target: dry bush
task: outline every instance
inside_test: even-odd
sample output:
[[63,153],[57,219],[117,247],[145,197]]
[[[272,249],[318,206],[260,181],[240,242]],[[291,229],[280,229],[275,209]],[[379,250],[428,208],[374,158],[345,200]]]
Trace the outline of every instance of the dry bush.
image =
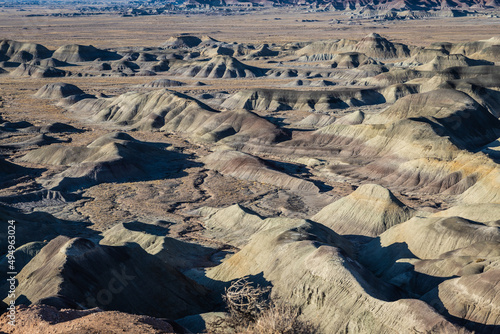
[[225,334],[230,333],[253,334],[312,334],[317,332],[317,327],[307,322],[302,321],[298,319],[300,312],[299,308],[282,302],[273,302],[268,297],[269,288],[265,288],[258,286],[255,287],[244,277],[232,283],[230,287],[226,289],[223,298],[226,303],[229,314],[227,318],[218,320],[207,324],[207,333],[212,334]]
[[231,316],[236,318],[240,322],[245,323],[254,322],[257,318],[268,306],[269,301],[266,296],[270,289],[269,287],[252,286],[245,276],[244,277],[232,283],[230,287],[226,289],[223,298],[226,303],[229,312]]
[[300,310],[296,307],[280,302],[281,303],[274,304],[259,315],[255,323],[250,326],[247,332],[249,334],[254,334],[258,333],[263,334],[308,334],[317,332],[317,328],[310,323],[299,320]]

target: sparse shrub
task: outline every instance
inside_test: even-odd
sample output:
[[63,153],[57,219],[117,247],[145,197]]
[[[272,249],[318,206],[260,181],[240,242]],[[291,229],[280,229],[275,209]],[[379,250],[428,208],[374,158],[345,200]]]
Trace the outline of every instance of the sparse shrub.
[[317,332],[317,327],[308,322],[305,322],[299,319],[300,312],[299,308],[293,306],[282,302],[273,303],[270,307],[260,314],[260,315],[254,323],[250,325],[249,330],[245,333],[252,334],[308,334]]
[[270,289],[269,287],[252,286],[250,282],[244,277],[232,283],[229,288],[225,289],[225,293],[223,298],[232,317],[236,318],[238,322],[247,323],[254,322],[257,318],[268,306],[269,301],[266,297]]
[[299,320],[300,308],[288,304],[282,301],[273,301],[268,297],[270,288],[266,287],[254,286],[244,277],[232,283],[230,287],[226,289],[223,298],[226,303],[229,313],[227,317],[207,324],[207,333],[212,334],[225,334],[229,333],[250,334],[312,334],[317,332],[317,327],[307,322]]

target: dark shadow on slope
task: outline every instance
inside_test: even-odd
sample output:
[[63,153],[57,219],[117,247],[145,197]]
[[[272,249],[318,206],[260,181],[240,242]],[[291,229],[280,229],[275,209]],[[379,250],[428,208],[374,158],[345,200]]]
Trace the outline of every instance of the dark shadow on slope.
[[29,177],[37,177],[41,175],[46,169],[31,168],[24,167],[7,161],[0,155],[0,188],[7,188],[14,185],[23,180],[29,175]]
[[148,224],[136,221],[123,223],[123,227],[118,225],[108,230],[104,233],[104,237],[103,244],[113,245],[125,243],[133,243],[138,245],[165,263],[179,270],[187,270],[204,266],[204,267],[212,265],[211,257],[219,250],[213,248],[177,239],[169,236],[169,227]]
[[427,293],[427,294],[421,298],[426,302],[449,321],[457,325],[462,326],[474,333],[481,333],[500,334],[500,325],[488,325],[457,317],[450,314],[441,300],[439,296],[439,291],[437,287]]
[[[192,160],[193,156],[178,152],[167,150],[168,144],[158,143],[140,142],[125,134],[114,134],[99,138],[87,147],[60,147],[55,150],[61,154],[76,161],[71,167],[49,179],[44,181],[43,185],[48,189],[64,192],[71,192],[87,188],[102,183],[118,183],[147,181],[168,178],[175,178],[186,176],[185,169],[202,166],[202,164]],[[45,163],[47,154],[54,154],[48,146],[46,151],[42,149],[29,152],[25,161]],[[113,140],[112,135],[118,138]]]
[[[209,291],[186,277],[176,269],[161,261],[132,242],[121,246],[105,246],[97,244],[88,239],[80,238],[71,239],[62,237],[53,240],[41,250],[37,259],[27,270],[29,285],[21,285],[19,293],[24,293],[27,303],[42,303],[65,308],[88,308],[99,307],[105,310],[115,310],[123,312],[175,319],[179,317],[210,311],[213,304],[209,298]],[[55,290],[37,290],[32,287],[44,288],[45,284],[56,285]]]
[[[39,212],[25,213],[18,209],[0,203],[0,220],[6,224],[10,220],[15,220],[16,242],[17,248],[30,242],[39,241],[48,241],[60,235],[65,235],[71,237],[84,237],[96,240],[101,238],[96,231],[89,229],[90,223],[66,220],[57,218],[50,214],[43,212]],[[0,254],[3,255],[7,253],[7,228],[0,231]]]
[[362,246],[357,260],[365,267],[382,280],[397,287],[402,293],[399,299],[406,298],[413,298],[420,299],[426,302],[449,321],[454,324],[465,327],[469,330],[484,333],[500,333],[500,326],[487,325],[471,321],[451,315],[439,298],[439,285],[446,281],[460,276],[451,276],[443,277],[430,275],[415,271],[415,266],[408,262],[401,262],[400,259],[419,259],[408,249],[408,245],[405,242],[392,244],[387,247],[381,246],[379,238],[377,238],[367,244]]

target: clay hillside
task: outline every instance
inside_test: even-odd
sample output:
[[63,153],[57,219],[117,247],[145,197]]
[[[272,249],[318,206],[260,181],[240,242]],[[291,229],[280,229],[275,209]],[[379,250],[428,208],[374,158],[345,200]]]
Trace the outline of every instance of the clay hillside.
[[[236,4],[189,6],[148,16],[116,13],[137,3],[54,5],[16,3],[0,5],[0,294],[0,333],[279,333],[294,334],[317,333],[500,333],[500,25],[494,1],[334,1],[328,3],[341,10],[324,11],[325,2],[275,8],[266,3],[246,8]],[[159,4],[147,2],[142,11]],[[465,15],[446,15],[458,9]],[[47,11],[33,17],[35,9]]]

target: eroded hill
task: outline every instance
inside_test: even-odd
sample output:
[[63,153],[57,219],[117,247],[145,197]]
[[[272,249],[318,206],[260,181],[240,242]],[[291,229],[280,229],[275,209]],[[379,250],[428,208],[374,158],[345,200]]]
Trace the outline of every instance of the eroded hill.
[[[51,49],[40,44],[5,40],[0,43],[0,79],[7,83],[1,92],[0,147],[2,151],[0,183],[0,214],[4,221],[15,220],[18,235],[15,255],[18,285],[18,316],[24,329],[62,330],[61,324],[46,317],[67,317],[70,324],[88,326],[89,319],[129,319],[148,332],[182,331],[174,319],[189,329],[204,329],[209,318],[225,310],[220,297],[232,282],[242,277],[271,288],[270,297],[298,307],[301,319],[315,325],[319,333],[438,333],[500,332],[500,224],[500,119],[500,38],[460,43],[435,43],[423,48],[396,42],[373,32],[360,40],[328,39],[294,44],[230,43],[203,36],[177,35],[152,47],[99,48],[72,43]],[[8,305],[8,284],[2,283],[2,301]],[[3,229],[0,240],[5,255],[7,235]],[[12,333],[2,315],[0,329]],[[106,323],[103,328],[122,328],[117,323]],[[32,318],[40,316],[43,322],[34,325]]]

